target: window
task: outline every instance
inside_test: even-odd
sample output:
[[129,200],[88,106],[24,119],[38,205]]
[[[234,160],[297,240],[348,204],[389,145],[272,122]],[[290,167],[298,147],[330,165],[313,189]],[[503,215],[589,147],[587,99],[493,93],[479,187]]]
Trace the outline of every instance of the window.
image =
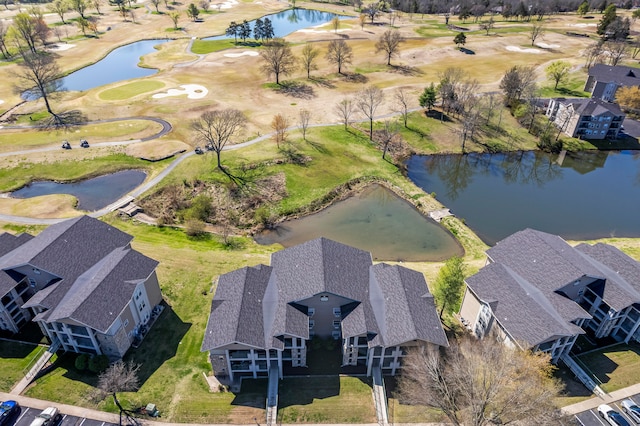
[[334,340],[338,340],[340,337],[340,332],[338,331],[333,331],[332,334],[332,336]]
[[127,327],[129,323],[129,319],[125,319],[124,323],[124,327]]
[[320,298],[321,301],[324,302],[328,301],[329,297],[328,299],[328,296],[324,295],[323,294]]
[[334,320],[333,323],[333,327],[334,329],[338,329],[340,328],[341,322],[338,320]]
[[37,283],[34,278],[29,278],[28,280],[31,287],[35,287]]
[[315,308],[311,307],[309,307],[308,310],[308,315],[309,317],[313,317],[315,313]]
[[340,307],[334,307],[333,309],[333,313],[335,317],[340,318],[341,316],[341,311]]
[[140,304],[139,309],[139,311],[142,311],[146,305],[144,301]]
[[315,322],[314,320],[310,319],[309,322],[309,328],[310,330],[314,328]]
[[38,275],[40,274],[40,270],[36,268],[33,268],[32,270],[34,274]]

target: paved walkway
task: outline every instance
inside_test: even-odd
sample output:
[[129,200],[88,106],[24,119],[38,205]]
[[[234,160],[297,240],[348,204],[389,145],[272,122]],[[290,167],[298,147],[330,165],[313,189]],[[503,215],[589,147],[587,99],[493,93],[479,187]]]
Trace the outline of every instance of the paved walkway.
[[[42,410],[53,405],[59,408],[60,412],[63,414],[118,424],[119,420],[118,414],[108,413],[93,409],[51,402],[19,395],[12,395],[4,392],[0,392],[0,399],[4,401],[9,400],[15,400],[21,405],[31,407]],[[145,426],[201,426],[200,424],[178,423],[172,423],[157,421],[145,418],[144,423]],[[405,426],[443,426],[446,424],[438,423],[412,423]],[[316,425],[312,424],[308,424],[304,426],[355,426],[352,424],[322,424]],[[369,424],[360,424],[357,426],[379,426],[377,422]],[[207,424],[210,426],[229,426],[226,424],[215,425],[213,424]],[[255,422],[246,426],[256,426]],[[396,422],[395,426],[405,425]]]
[[602,397],[595,397],[578,403],[563,407],[562,411],[571,415],[596,408],[601,404],[610,404],[618,400],[624,399],[640,393],[640,383],[626,388],[615,391]]

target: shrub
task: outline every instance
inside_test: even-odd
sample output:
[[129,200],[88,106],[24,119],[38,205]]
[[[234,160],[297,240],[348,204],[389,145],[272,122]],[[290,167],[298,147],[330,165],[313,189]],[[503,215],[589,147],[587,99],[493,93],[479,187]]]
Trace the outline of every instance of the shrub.
[[80,371],[83,371],[87,369],[89,356],[86,354],[81,354],[76,357],[75,362],[75,368]]
[[89,358],[88,365],[89,370],[94,373],[100,373],[107,369],[109,365],[109,358],[105,355],[92,356],[94,357]]
[[185,231],[187,235],[193,237],[202,235],[205,231],[205,224],[203,221],[196,219],[188,219],[185,225]]

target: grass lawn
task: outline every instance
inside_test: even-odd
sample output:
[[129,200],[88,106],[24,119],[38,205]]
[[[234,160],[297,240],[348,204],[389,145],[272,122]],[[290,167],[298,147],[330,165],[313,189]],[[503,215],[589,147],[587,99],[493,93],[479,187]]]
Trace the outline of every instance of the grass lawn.
[[617,344],[612,346],[584,354],[578,357],[582,364],[590,370],[602,384],[601,386],[606,392],[610,392],[640,383],[640,347],[636,344],[631,345],[621,344]]
[[373,404],[372,390],[369,378],[363,377],[334,377],[314,377],[288,378],[281,381],[280,385],[278,405],[278,423],[376,423],[376,416]]
[[128,99],[141,94],[157,90],[162,88],[166,85],[163,82],[154,80],[143,80],[126,84],[102,91],[99,95],[99,98],[103,100],[121,100]]
[[0,391],[4,392],[8,392],[14,384],[24,377],[23,371],[42,348],[35,344],[25,344],[0,340],[0,370],[2,373],[0,376]]

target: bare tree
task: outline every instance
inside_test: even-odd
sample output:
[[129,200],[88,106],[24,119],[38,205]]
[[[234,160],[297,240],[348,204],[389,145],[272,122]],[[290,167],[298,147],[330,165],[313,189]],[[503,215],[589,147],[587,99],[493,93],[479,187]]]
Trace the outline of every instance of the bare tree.
[[341,121],[344,125],[346,131],[349,125],[354,111],[354,107],[353,103],[351,99],[345,98],[337,104],[334,108],[334,110],[339,117]]
[[546,425],[558,425],[562,416],[554,404],[554,398],[559,394],[560,385],[553,377],[548,355],[513,349],[490,337],[480,341],[467,337],[457,342],[451,342],[451,346],[441,353],[430,347],[419,347],[411,350],[404,359],[402,374],[399,380],[400,400],[411,404],[440,409],[454,425],[479,426],[494,424],[507,424],[526,419],[527,424]]
[[461,122],[462,126],[460,130],[461,144],[461,150],[464,154],[467,139],[472,138],[480,124],[481,117],[480,110],[474,106],[473,108],[467,109],[462,111],[461,114],[462,117]]
[[396,123],[389,120],[385,120],[383,124],[383,128],[380,134],[381,141],[383,151],[382,156],[382,160],[386,159],[386,155],[390,147],[397,138],[398,138],[399,134]]
[[530,29],[529,36],[530,34],[531,45],[534,46],[536,40],[543,35],[545,31],[544,28],[543,24],[539,22],[534,22],[531,27]]
[[276,143],[278,149],[280,149],[280,145],[285,142],[288,135],[286,131],[289,126],[289,123],[286,117],[285,118],[282,114],[278,114],[274,116],[272,121],[271,126],[274,131],[274,135],[273,138]]
[[70,8],[67,0],[55,0],[47,7],[51,12],[57,14],[60,18],[63,24],[66,24],[64,17],[67,11],[68,12]]
[[400,44],[404,42],[405,40],[400,34],[398,30],[387,30],[382,34],[380,38],[375,45],[376,53],[381,51],[385,52],[387,59],[387,65],[391,65],[391,58],[398,55],[399,51]]
[[483,22],[480,26],[481,29],[485,31],[485,35],[487,35],[488,36],[490,32],[493,28],[495,24],[495,22],[493,18],[493,16],[491,16],[489,20],[485,22]]
[[589,46],[585,49],[585,55],[586,59],[585,66],[587,69],[596,64],[603,63],[605,55],[604,54],[605,50],[604,48],[604,44],[602,40],[594,43]]
[[467,74],[462,68],[456,67],[449,67],[439,74],[440,82],[438,89],[442,106],[442,111],[449,111],[454,108],[456,103],[460,84],[467,78]]
[[191,123],[191,127],[195,134],[196,139],[202,142],[207,148],[212,150],[216,153],[217,161],[217,167],[224,172],[225,171],[221,164],[220,157],[221,152],[233,136],[245,126],[246,122],[246,117],[241,111],[234,109],[224,109],[224,110],[205,111],[200,117]]
[[333,40],[329,43],[327,52],[326,57],[329,62],[338,66],[338,73],[342,74],[341,70],[343,65],[351,64],[353,59],[353,52],[351,47],[343,40],[339,39],[340,40]]
[[11,55],[7,46],[7,41],[8,29],[9,27],[5,24],[5,20],[0,20],[0,51],[5,59],[10,59]]
[[361,26],[361,30],[365,29],[364,28],[364,25],[366,21],[367,15],[363,13],[361,13],[358,18]]
[[137,390],[139,386],[138,372],[141,365],[130,362],[125,363],[121,359],[110,365],[109,368],[99,375],[98,382],[98,389],[105,394],[111,395],[116,406],[118,407],[120,416],[119,425],[123,424],[123,415],[125,415],[128,423],[139,424],[133,416],[133,412],[124,408],[121,404],[117,397],[117,392],[129,392]]
[[614,66],[618,65],[623,58],[627,55],[629,49],[626,40],[618,40],[614,39],[605,41],[603,46],[605,50],[608,54],[609,60],[609,65]]
[[87,8],[87,4],[86,0],[69,0],[71,9],[77,12],[81,16],[79,17],[85,18],[84,14]]
[[370,120],[370,140],[373,140],[373,121],[375,116],[375,112],[384,100],[384,94],[381,89],[373,85],[363,88],[357,95],[356,102],[358,109]]
[[156,13],[159,13],[159,7],[161,0],[150,0],[151,4],[154,6]]
[[311,43],[306,43],[302,50],[301,61],[303,66],[307,73],[307,78],[310,78],[310,72],[317,69],[316,59],[320,52],[317,48],[316,50]]
[[394,99],[397,107],[397,111],[401,114],[405,129],[407,126],[408,117],[409,111],[409,97],[406,90],[401,87],[396,90],[394,94]]
[[19,63],[20,68],[16,75],[20,82],[16,89],[21,92],[28,90],[36,98],[42,97],[48,113],[52,116],[54,126],[63,124],[61,118],[52,111],[49,100],[50,94],[56,91],[61,85],[60,79],[60,69],[52,56],[48,54],[33,53],[28,51],[20,51],[23,61]]
[[378,3],[371,3],[362,9],[362,14],[363,13],[370,18],[372,24],[373,24],[374,20],[379,13],[380,11],[380,7]]
[[275,75],[276,80],[276,84],[280,84],[279,79],[281,75],[286,76],[291,74],[296,68],[296,59],[291,50],[288,44],[284,39],[276,38],[267,43],[260,53],[263,63],[261,70],[269,76]]
[[91,4],[94,8],[95,9],[97,14],[100,15],[102,14],[100,10],[100,9],[102,5],[102,0],[91,0]]
[[311,113],[309,110],[305,109],[301,109],[299,112],[299,125],[303,135],[303,138],[306,142],[306,134],[309,124],[311,117]]

